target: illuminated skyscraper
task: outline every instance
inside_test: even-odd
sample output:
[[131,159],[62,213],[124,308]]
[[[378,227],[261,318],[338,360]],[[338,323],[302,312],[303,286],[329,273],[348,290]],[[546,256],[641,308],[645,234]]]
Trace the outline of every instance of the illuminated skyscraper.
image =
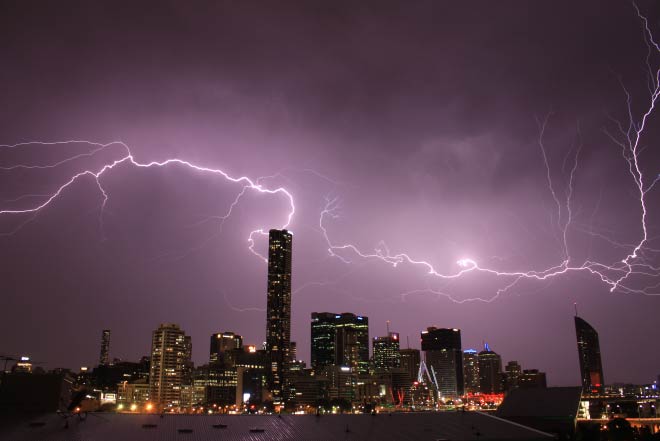
[[109,364],[109,354],[110,338],[111,330],[103,330],[102,333],[101,346],[99,362],[99,365],[103,366]]
[[478,393],[480,389],[479,364],[477,351],[473,349],[468,349],[463,352],[464,387],[465,393]]
[[440,328],[430,327],[421,333],[422,345],[422,349],[425,353],[425,361],[429,370],[432,367],[435,372],[441,396],[454,398],[463,395],[464,389],[463,366],[463,355],[461,347],[461,337],[459,329],[451,328]]
[[181,386],[191,381],[191,339],[175,324],[161,324],[158,329],[153,332],[149,384],[149,392],[150,400],[161,408],[172,406],[177,406],[181,404]]
[[286,230],[273,230],[269,232],[268,274],[267,301],[267,325],[266,348],[270,363],[267,376],[269,389],[276,404],[281,404],[285,401],[287,383],[285,378],[290,357],[291,313],[291,280],[292,258],[292,234]]
[[578,351],[582,385],[584,393],[600,393],[603,389],[604,381],[598,333],[591,325],[581,318],[575,315],[575,323]]
[[488,344],[486,343],[483,351],[479,352],[478,356],[479,362],[480,388],[481,393],[488,394],[495,394],[501,392],[502,370],[502,363],[500,355],[491,350]]
[[335,323],[337,314],[325,312],[313,312],[311,315],[311,366],[314,371],[319,372],[323,369],[335,364],[335,344],[336,332]]
[[400,367],[401,361],[399,337],[399,333],[389,332],[387,336],[377,337],[373,338],[373,356],[375,369],[383,371],[391,371],[392,369]]
[[319,313],[313,312],[311,316],[312,320],[311,327],[311,357],[312,367],[316,372],[331,366],[349,366],[359,373],[367,373],[369,366],[369,338],[368,317],[360,316],[350,313],[339,314],[324,312]]

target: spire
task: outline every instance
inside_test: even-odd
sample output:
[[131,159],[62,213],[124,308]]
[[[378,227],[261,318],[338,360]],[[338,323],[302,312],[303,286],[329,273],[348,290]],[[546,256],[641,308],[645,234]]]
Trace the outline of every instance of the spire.
[[576,318],[578,315],[577,302],[574,303],[575,313]]

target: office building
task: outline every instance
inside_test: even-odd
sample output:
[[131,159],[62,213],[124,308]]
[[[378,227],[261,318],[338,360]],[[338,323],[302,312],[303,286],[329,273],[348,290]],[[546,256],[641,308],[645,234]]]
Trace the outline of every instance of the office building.
[[479,364],[477,351],[473,349],[468,349],[463,352],[464,391],[467,394],[474,394],[479,393],[480,389]]
[[297,346],[296,342],[290,342],[290,356],[291,361],[296,361],[297,359]]
[[325,312],[313,312],[311,316],[311,364],[313,369],[318,372],[332,366],[348,366],[355,372],[362,374],[368,373],[369,365],[369,340],[368,317],[347,313],[338,314]]
[[401,367],[408,375],[412,383],[412,381],[416,380],[419,370],[420,363],[421,359],[420,354],[420,350],[416,349],[406,348],[408,349],[400,349],[400,357]]
[[109,364],[109,351],[111,330],[103,330],[101,338],[101,347],[100,352],[99,365],[103,366]]
[[463,355],[461,345],[461,339],[460,330],[455,328],[440,328],[430,327],[421,333],[422,349],[425,353],[425,361],[428,369],[434,371],[438,382],[439,391],[442,397],[451,398],[455,398],[463,395],[464,389],[463,364]]
[[191,350],[191,340],[177,324],[160,324],[158,329],[153,332],[149,381],[149,392],[150,400],[160,408],[171,407],[178,407],[181,403],[181,389],[183,385],[192,381]]
[[211,364],[220,363],[232,364],[232,360],[236,357],[233,356],[236,350],[242,350],[242,337],[232,332],[219,332],[211,335],[210,342],[210,355],[209,360]]
[[595,394],[602,392],[604,384],[603,370],[602,365],[598,333],[592,326],[583,319],[576,315],[574,319],[576,332],[579,361],[583,392]]
[[269,232],[268,272],[267,301],[267,324],[266,349],[270,364],[267,377],[268,386],[275,404],[283,404],[286,396],[286,380],[287,366],[290,360],[291,310],[291,281],[292,259],[292,234],[286,230],[273,230]]
[[399,368],[401,364],[399,334],[394,332],[389,332],[387,336],[377,337],[373,338],[373,351],[374,369],[381,371],[391,371],[392,369]]
[[546,388],[547,386],[546,376],[545,372],[541,372],[536,369],[532,369],[528,370],[523,370],[519,377],[518,382],[518,387],[523,388]]
[[488,394],[496,394],[501,392],[502,368],[501,356],[491,350],[488,344],[486,343],[483,351],[479,352],[478,357],[479,363],[480,389],[481,393]]
[[505,367],[504,380],[504,389],[508,391],[517,388],[519,385],[519,380],[522,374],[522,368],[520,364],[516,361],[509,361]]

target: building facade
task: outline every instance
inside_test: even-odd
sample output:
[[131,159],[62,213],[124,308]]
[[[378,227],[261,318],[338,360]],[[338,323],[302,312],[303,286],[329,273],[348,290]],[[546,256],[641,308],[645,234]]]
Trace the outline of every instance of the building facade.
[[269,232],[268,272],[267,301],[267,321],[266,350],[269,357],[269,365],[267,378],[268,386],[275,404],[283,404],[286,396],[286,381],[287,367],[290,360],[291,312],[291,281],[292,259],[292,234],[286,230],[273,230]]
[[575,324],[578,352],[582,386],[584,393],[596,394],[602,392],[604,385],[604,381],[598,333],[592,326],[583,319],[575,315]]
[[325,312],[313,312],[311,316],[311,364],[313,369],[318,372],[333,366],[346,366],[351,368],[353,372],[361,374],[369,373],[369,332],[368,317],[347,313],[338,314]]
[[420,350],[418,349],[407,348],[407,349],[400,349],[401,368],[403,368],[413,382],[417,378],[419,370],[421,358],[420,355]]
[[425,359],[428,369],[432,369],[435,373],[438,382],[438,386],[441,396],[449,398],[455,398],[463,395],[464,391],[463,362],[463,355],[461,345],[461,337],[460,330],[455,328],[440,328],[430,327],[421,333],[422,349],[425,353]]
[[519,387],[519,381],[522,374],[522,368],[520,364],[516,361],[509,361],[505,367],[504,380],[504,390],[508,391]]
[[168,407],[177,407],[181,405],[181,389],[183,385],[191,382],[192,369],[191,362],[191,340],[177,324],[162,324],[152,333],[152,341],[151,360],[149,380],[149,394],[150,400],[161,408]]
[[378,371],[389,371],[400,367],[401,363],[400,347],[399,334],[394,332],[389,332],[387,336],[377,337],[373,338],[373,354],[374,368]]
[[[213,364],[218,363],[225,363],[232,364],[231,355],[237,351],[243,348],[242,337],[232,332],[223,332],[212,334],[210,338],[210,351],[209,362]],[[231,360],[226,360],[228,358]]]
[[468,349],[463,352],[464,391],[467,395],[468,393],[475,394],[480,392],[480,387],[479,364],[477,351],[473,349]]
[[109,354],[110,340],[111,330],[106,329],[102,331],[101,341],[101,345],[99,361],[99,365],[103,366],[109,364]]
[[530,369],[528,370],[523,370],[519,378],[518,383],[519,388],[547,388],[546,373],[542,372],[536,369]]
[[486,394],[494,394],[501,393],[502,373],[502,363],[500,355],[491,350],[488,344],[486,343],[483,351],[479,352],[478,356],[479,364],[480,386],[480,392]]

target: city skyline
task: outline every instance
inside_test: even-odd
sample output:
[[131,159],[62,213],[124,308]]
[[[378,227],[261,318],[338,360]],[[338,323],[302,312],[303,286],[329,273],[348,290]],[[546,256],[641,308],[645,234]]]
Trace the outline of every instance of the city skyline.
[[[0,153],[0,255],[4,317],[0,322],[0,355],[29,355],[49,368],[91,366],[118,358],[135,361],[149,352],[149,336],[160,323],[178,323],[194,341],[192,357],[196,364],[208,360],[208,336],[223,331],[239,333],[247,344],[270,342],[262,318],[272,309],[264,286],[270,229],[291,231],[296,240],[283,343],[297,342],[298,358],[310,361],[309,318],[314,311],[348,312],[370,318],[370,339],[398,332],[401,348],[420,347],[419,333],[429,327],[461,330],[461,347],[480,350],[486,340],[503,360],[546,371],[549,385],[581,384],[572,311],[576,301],[585,320],[597,330],[606,382],[644,383],[658,377],[660,355],[639,345],[657,332],[659,245],[657,117],[654,101],[660,57],[660,7],[654,1],[612,2],[605,8],[591,1],[542,3],[522,10],[512,1],[471,7],[440,2],[312,5],[294,2],[280,7],[220,3],[199,8],[162,4],[157,15],[146,5],[121,8],[111,14],[99,6],[60,7],[44,4],[36,14],[28,5],[12,5],[0,19],[0,52],[14,63],[3,72]],[[99,354],[99,333],[108,329],[109,355]]]

